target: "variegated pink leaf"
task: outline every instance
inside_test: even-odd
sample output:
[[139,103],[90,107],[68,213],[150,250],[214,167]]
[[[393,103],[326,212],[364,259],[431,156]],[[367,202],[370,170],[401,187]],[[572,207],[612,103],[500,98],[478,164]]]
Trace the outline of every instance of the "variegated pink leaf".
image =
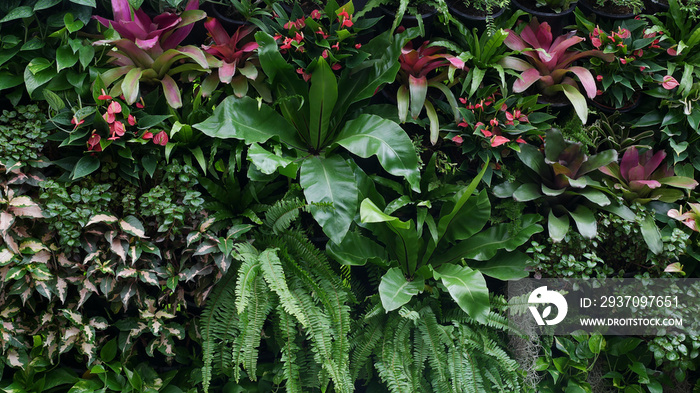
[[182,105],[180,90],[176,83],[171,76],[166,74],[161,80],[161,82],[168,105],[174,109],[179,109]]
[[596,90],[597,92],[595,81],[591,73],[588,69],[578,66],[568,67],[568,70],[574,73],[578,77],[581,84],[586,92],[588,97],[592,100],[596,95]]
[[538,81],[541,77],[540,71],[534,68],[531,68],[520,74],[519,79],[514,82],[513,87],[513,92],[520,93],[524,91],[528,88],[534,83]]

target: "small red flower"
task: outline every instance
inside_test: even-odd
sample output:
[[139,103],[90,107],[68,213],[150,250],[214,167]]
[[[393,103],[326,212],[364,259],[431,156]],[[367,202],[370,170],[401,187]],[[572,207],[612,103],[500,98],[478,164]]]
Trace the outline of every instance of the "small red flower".
[[462,144],[463,143],[463,139],[462,136],[458,135],[457,135],[452,138],[452,141],[458,145],[458,146]]
[[460,97],[459,100],[461,103],[466,105],[467,103],[467,102],[466,98],[464,98]]
[[110,100],[113,98],[109,95],[107,95],[104,89],[101,89],[101,93],[102,93],[99,97],[98,95],[98,100]]
[[337,71],[341,69],[343,67],[338,63],[336,63],[331,66],[332,70],[333,70]]
[[136,105],[137,108],[142,109],[145,107],[145,104],[142,97],[140,98],[140,102],[137,102]]
[[152,132],[148,131],[146,131],[141,137],[142,139],[147,140],[152,139],[154,135],[153,134]]
[[87,146],[89,151],[98,151],[96,152],[102,151],[101,145],[100,144],[101,138],[98,134],[94,133],[90,136],[90,137],[87,142]]
[[495,118],[494,118],[490,120],[490,125],[493,126],[497,126],[498,124],[498,120]]
[[313,10],[310,15],[312,19],[317,20],[321,18],[321,12],[317,9],[315,10]]
[[346,10],[344,10],[339,13],[338,14],[338,21],[341,23],[340,28],[347,27],[351,27],[353,26],[353,22],[351,20],[351,15],[348,14]]
[[157,145],[164,146],[168,143],[168,139],[169,139],[167,134],[165,131],[161,131],[153,137],[153,142]]
[[130,114],[129,115],[127,119],[128,123],[128,124],[132,126],[136,125],[136,120],[134,116]]
[[291,49],[291,44],[293,41],[291,38],[287,37],[285,37],[285,38],[282,45],[281,44],[280,49],[284,50],[285,49]]
[[491,145],[492,147],[496,147],[506,143],[510,141],[508,138],[502,136],[496,135],[491,140]]
[[363,44],[357,43],[355,46],[356,49],[360,49],[362,45]]
[[329,35],[325,33],[321,27],[319,25],[318,31],[317,29],[316,34],[320,34],[321,35],[323,39],[327,39],[329,36]]
[[466,119],[463,118],[463,121],[458,124],[459,127],[468,127],[469,125],[466,120]]
[[603,76],[601,75],[597,75],[596,78],[596,80],[600,82],[601,81],[603,80]]
[[667,53],[671,56],[677,56],[677,52],[675,48],[673,47],[667,49]]
[[84,123],[85,120],[83,119],[78,122],[75,116],[71,120],[71,124],[74,124],[74,129],[77,129],[77,127]]

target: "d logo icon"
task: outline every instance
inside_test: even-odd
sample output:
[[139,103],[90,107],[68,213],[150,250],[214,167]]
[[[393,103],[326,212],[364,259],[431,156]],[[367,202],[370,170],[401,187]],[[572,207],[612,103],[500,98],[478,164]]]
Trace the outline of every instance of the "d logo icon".
[[[546,307],[541,316],[535,306],[528,306],[531,312],[539,326],[548,325],[555,325],[561,322],[565,317],[568,310],[568,306],[566,300],[563,295],[555,291],[551,291],[547,290],[547,286],[543,286],[534,290],[530,295],[528,299],[528,303],[541,304],[550,304],[550,305]],[[557,307],[557,313],[556,318],[544,320],[551,314],[552,308],[551,304],[553,304]]]

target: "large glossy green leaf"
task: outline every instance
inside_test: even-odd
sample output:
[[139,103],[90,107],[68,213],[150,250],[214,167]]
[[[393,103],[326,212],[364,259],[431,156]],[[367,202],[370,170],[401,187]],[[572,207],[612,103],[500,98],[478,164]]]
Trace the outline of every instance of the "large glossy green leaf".
[[367,158],[375,155],[384,169],[392,175],[404,177],[409,183],[414,191],[420,192],[420,175],[418,167],[418,162],[414,147],[410,139],[399,125],[391,121],[375,115],[365,114],[346,123],[336,140],[337,144],[342,146],[352,153],[363,158]]
[[529,276],[529,272],[525,269],[531,261],[530,257],[526,254],[518,251],[512,252],[499,251],[494,257],[487,261],[470,261],[469,266],[485,275],[504,281],[521,279]]
[[77,63],[78,59],[78,55],[75,53],[73,51],[69,45],[63,45],[56,49],[56,57],[57,71],[61,71],[62,69],[71,67]]
[[289,145],[300,149],[304,146],[299,140],[292,126],[270,106],[263,104],[259,106],[257,101],[249,97],[237,98],[231,95],[221,103],[210,117],[203,122],[193,125],[207,136],[224,139],[232,138],[244,140],[248,144],[264,142],[271,138],[276,137],[281,141]]
[[326,146],[325,145],[332,113],[334,107],[338,96],[336,77],[327,62],[323,58],[319,58],[315,69],[311,78],[311,85],[309,93],[309,104],[310,108],[309,125],[309,142],[317,151]]
[[559,155],[566,149],[567,145],[561,133],[558,129],[552,129],[546,132],[545,147],[545,158],[550,161],[554,162],[558,160]]
[[[256,143],[252,143],[248,150],[247,158],[264,174],[271,174],[277,171],[278,168],[285,168],[291,164],[294,164],[292,158],[288,157],[283,157],[273,153],[265,149]],[[293,172],[297,172],[295,168]]]
[[401,270],[395,267],[388,270],[386,274],[382,277],[379,287],[379,293],[383,308],[388,312],[397,309],[410,301],[412,297],[421,292],[424,288],[424,281],[421,279],[415,279],[412,281],[408,281]]
[[570,224],[569,221],[569,217],[565,215],[558,217],[550,210],[548,217],[548,230],[550,238],[555,242],[560,242],[565,236],[569,229]]
[[[445,206],[441,212],[441,217],[438,222],[438,244],[443,237],[449,242],[466,238],[479,231],[485,223],[483,220],[484,213],[487,213],[486,220],[490,217],[490,203],[487,197],[483,200],[484,190],[476,198],[472,199],[472,195],[482,178],[488,167],[488,161],[479,173],[462,192],[455,195],[455,199],[454,204]],[[459,222],[459,220],[469,216],[473,212],[474,223],[467,223]],[[474,210],[478,204],[489,211],[487,212]],[[467,221],[473,220],[470,216]],[[447,211],[451,206],[451,211]],[[468,200],[472,202],[467,204]],[[463,208],[466,210],[462,213]]]
[[339,245],[330,241],[325,249],[335,260],[344,265],[357,266],[365,265],[369,261],[384,265],[388,262],[388,256],[385,248],[374,241],[362,235],[357,231],[350,231]]
[[534,234],[543,231],[543,227],[537,223],[534,215],[527,215],[523,219],[521,228],[517,232],[513,232],[512,225],[506,224],[499,224],[481,232],[468,239],[461,242],[451,248],[445,253],[445,257],[450,257],[452,261],[458,260],[462,258],[485,261],[495,256],[498,251],[504,249],[507,251],[512,251],[526,242]]
[[536,147],[528,144],[524,144],[520,146],[520,150],[517,154],[520,160],[528,167],[537,173],[541,178],[551,179],[551,171],[549,167],[545,162],[544,157]]
[[663,252],[663,244],[659,230],[655,223],[653,216],[647,215],[644,219],[641,224],[641,232],[644,240],[647,245],[652,252],[657,255]]
[[86,176],[95,171],[99,168],[100,164],[99,158],[92,155],[88,155],[81,158],[77,163],[73,169],[71,176],[73,180]]
[[578,172],[577,176],[581,176],[592,171],[600,168],[617,161],[618,157],[618,154],[616,150],[610,149],[588,157],[587,161],[582,164]]
[[355,216],[358,206],[358,193],[352,168],[339,154],[326,158],[315,156],[303,161],[300,172],[300,183],[304,191],[304,195],[309,203],[333,203],[333,208],[323,207],[315,207],[311,209],[313,216],[321,226],[325,234],[331,238],[335,243],[341,243],[347,232]]
[[369,199],[364,199],[361,204],[360,211],[361,221],[364,223],[375,223],[386,222],[395,228],[402,229],[408,229],[411,223],[402,221],[397,217],[391,216],[386,214],[380,209]]
[[584,196],[585,198],[599,206],[606,206],[611,203],[610,199],[602,192],[593,188],[588,187],[577,191],[577,193]]
[[577,227],[579,233],[583,236],[589,238],[593,238],[597,233],[597,224],[593,212],[589,209],[583,205],[579,205],[575,210],[569,212],[571,216],[574,220]]
[[435,269],[435,278],[440,279],[459,306],[473,318],[482,323],[486,323],[486,319],[490,309],[489,295],[485,280],[483,276],[479,271],[466,267],[450,264],[446,264]]
[[520,202],[524,202],[533,200],[537,199],[543,195],[540,191],[541,187],[534,183],[526,183],[518,187],[513,194],[513,200]]

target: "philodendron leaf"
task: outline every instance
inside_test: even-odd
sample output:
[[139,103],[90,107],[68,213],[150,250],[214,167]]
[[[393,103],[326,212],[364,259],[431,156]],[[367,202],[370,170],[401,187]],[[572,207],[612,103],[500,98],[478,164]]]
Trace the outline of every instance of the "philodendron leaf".
[[331,203],[334,207],[312,207],[311,212],[316,220],[322,227],[323,231],[336,243],[340,243],[347,232],[356,214],[358,205],[358,193],[352,168],[340,155],[334,155],[326,158],[315,156],[303,161],[300,172],[300,183],[304,191],[304,195],[309,203]]
[[216,109],[213,114],[203,122],[193,125],[207,136],[224,139],[233,138],[243,140],[248,144],[264,142],[274,137],[278,137],[280,141],[290,146],[302,149],[303,145],[299,140],[293,126],[288,122],[271,107],[265,104],[259,104],[255,99],[248,97],[238,98],[230,95]]
[[433,270],[435,279],[440,279],[459,306],[473,318],[482,323],[486,323],[486,318],[488,315],[490,308],[489,294],[484,277],[479,271],[466,267],[450,264],[445,264]]
[[[408,281],[401,270],[397,266],[388,270],[386,274],[382,277],[379,287],[379,293],[382,305],[386,312],[392,311],[402,306],[410,301],[412,297],[421,292],[424,288],[424,280],[417,278],[412,281]],[[488,293],[487,298],[488,301]]]
[[248,151],[247,157],[263,174],[271,174],[277,171],[278,168],[285,168],[291,164],[293,164],[293,160],[289,157],[283,157],[270,152],[256,143],[252,143]]
[[523,217],[521,228],[517,232],[513,230],[513,226],[509,224],[501,224],[493,226],[483,231],[447,250],[446,255],[453,256],[458,260],[462,258],[486,261],[494,257],[499,250],[512,251],[523,244],[534,234],[543,231],[543,227],[537,223],[535,215],[527,215]]
[[589,209],[583,205],[579,205],[573,212],[571,210],[569,213],[574,220],[577,227],[579,233],[583,236],[587,238],[594,238],[597,233],[597,224],[593,212]]
[[385,248],[372,240],[362,235],[357,231],[350,231],[339,245],[330,241],[325,249],[335,260],[344,265],[357,266],[365,265],[367,261],[373,261],[380,264],[387,264],[388,258]]
[[73,169],[71,176],[73,180],[86,176],[95,171],[100,167],[100,161],[98,157],[92,155],[88,155],[83,157],[78,161]]
[[548,229],[550,238],[555,242],[560,242],[565,236],[569,229],[569,219],[567,215],[563,215],[560,217],[556,217],[554,213],[551,210],[548,217]]
[[652,252],[657,255],[663,252],[663,244],[659,230],[655,223],[653,216],[647,215],[644,219],[641,224],[641,232],[644,240],[647,245]]
[[335,142],[354,154],[363,158],[367,158],[375,155],[384,169],[392,175],[403,177],[408,181],[414,191],[420,192],[420,176],[417,157],[413,144],[408,136],[398,124],[376,115],[364,114],[357,118],[347,122],[338,136]]

